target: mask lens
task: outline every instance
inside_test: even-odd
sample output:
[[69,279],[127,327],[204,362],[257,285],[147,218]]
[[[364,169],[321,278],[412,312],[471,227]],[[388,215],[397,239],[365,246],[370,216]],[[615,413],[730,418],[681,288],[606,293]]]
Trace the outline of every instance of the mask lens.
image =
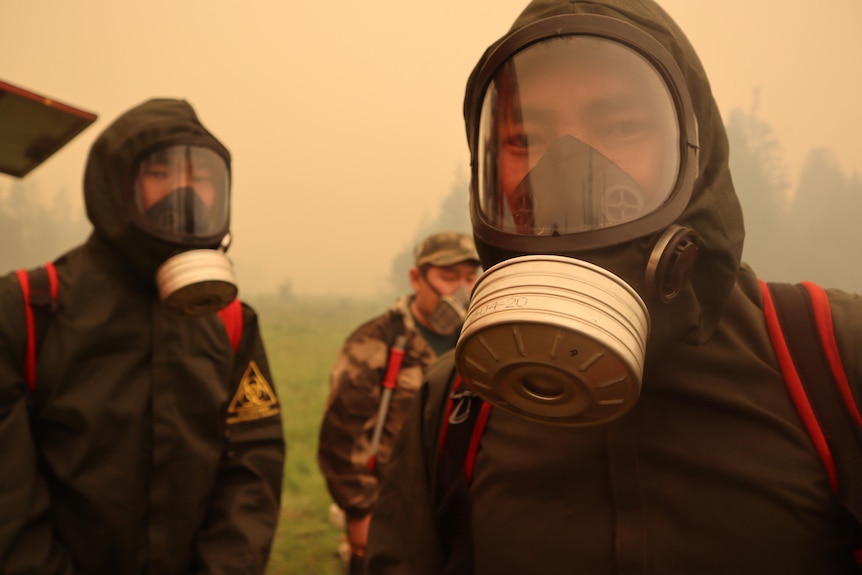
[[207,238],[224,233],[228,220],[229,192],[229,173],[224,159],[212,149],[196,146],[177,145],[157,150],[141,158],[137,166],[134,190],[134,204],[138,217],[148,229],[168,239]]
[[567,36],[533,44],[519,52],[499,68],[485,94],[479,128],[478,205],[484,219],[494,228],[507,233],[536,236],[569,234],[622,225],[661,209],[673,191],[680,167],[680,129],[673,98],[661,74],[638,52],[614,41],[591,36]]

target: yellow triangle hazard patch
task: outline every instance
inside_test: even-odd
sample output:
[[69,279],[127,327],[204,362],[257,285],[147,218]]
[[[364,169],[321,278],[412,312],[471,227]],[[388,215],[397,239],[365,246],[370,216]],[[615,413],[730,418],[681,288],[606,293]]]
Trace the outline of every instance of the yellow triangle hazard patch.
[[259,419],[279,414],[279,407],[277,398],[271,386],[262,374],[256,362],[252,360],[242,377],[240,384],[228,408],[227,419],[228,424]]

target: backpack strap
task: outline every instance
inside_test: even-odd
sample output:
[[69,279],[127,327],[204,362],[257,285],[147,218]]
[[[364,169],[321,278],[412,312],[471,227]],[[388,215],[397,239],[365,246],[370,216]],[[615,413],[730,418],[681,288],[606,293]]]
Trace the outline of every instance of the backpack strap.
[[16,273],[25,303],[25,317],[27,334],[25,348],[24,367],[25,379],[28,390],[33,391],[35,387],[36,377],[36,361],[51,317],[56,310],[58,293],[58,282],[56,270],[53,262],[48,262],[45,266],[28,270],[19,269]]
[[862,526],[862,418],[853,397],[835,340],[829,303],[825,291],[811,283],[791,285],[761,282],[764,312],[772,341],[787,388],[827,472],[832,490],[858,523]]
[[449,396],[439,439],[437,473],[435,496],[438,523],[441,527],[440,536],[446,550],[447,562],[443,570],[444,575],[472,575],[474,566],[473,560],[472,515],[469,492],[473,471],[481,440],[491,412],[491,405],[483,401],[464,384],[460,376],[453,372],[452,377],[456,378]]
[[[441,431],[438,458],[442,460],[449,457],[452,461],[460,462],[468,487],[472,480],[472,475],[482,436],[491,412],[491,405],[483,401],[464,384],[461,377],[457,374],[457,378],[447,402],[447,406]],[[450,425],[456,425],[449,441]]]
[[820,338],[821,343],[840,394],[850,415],[858,429],[862,430],[862,414],[854,398],[838,349],[833,326],[831,310],[827,294],[823,288],[810,282],[801,283],[806,289],[813,305],[814,316]]
[[233,350],[236,354],[242,339],[243,327],[243,310],[241,302],[237,297],[230,304],[218,312],[218,314],[223,323]]

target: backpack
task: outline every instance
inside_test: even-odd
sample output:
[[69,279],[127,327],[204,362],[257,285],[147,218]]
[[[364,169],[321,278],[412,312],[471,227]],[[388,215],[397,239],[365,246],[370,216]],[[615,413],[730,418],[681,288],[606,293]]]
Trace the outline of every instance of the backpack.
[[[56,269],[52,261],[43,266],[29,270],[18,269],[16,273],[25,303],[25,317],[27,333],[24,362],[25,381],[30,392],[35,389],[36,377],[36,362],[50,319],[56,311],[59,286]],[[243,322],[243,313],[240,299],[234,299],[228,306],[218,312],[225,328],[235,354],[242,338]]]
[[[862,416],[853,395],[837,348],[828,298],[824,289],[808,281],[798,284],[766,283],[761,280],[760,284],[767,327],[787,389],[828,475],[831,490],[862,528]],[[434,495],[437,517],[448,528],[443,530],[444,544],[450,552],[446,574],[472,574],[472,540],[469,505],[463,505],[468,491],[483,432],[492,408],[471,391],[457,374],[448,399],[439,441],[437,483]],[[862,567],[862,547],[854,552],[855,561]],[[449,423],[466,423],[450,428]]]

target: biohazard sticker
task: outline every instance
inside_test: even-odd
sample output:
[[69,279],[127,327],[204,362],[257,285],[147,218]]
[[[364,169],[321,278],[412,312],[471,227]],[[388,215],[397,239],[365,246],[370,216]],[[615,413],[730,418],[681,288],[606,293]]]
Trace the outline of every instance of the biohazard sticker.
[[276,396],[271,386],[263,376],[256,362],[252,360],[242,377],[240,384],[228,408],[227,424],[259,419],[279,414],[279,408]]

